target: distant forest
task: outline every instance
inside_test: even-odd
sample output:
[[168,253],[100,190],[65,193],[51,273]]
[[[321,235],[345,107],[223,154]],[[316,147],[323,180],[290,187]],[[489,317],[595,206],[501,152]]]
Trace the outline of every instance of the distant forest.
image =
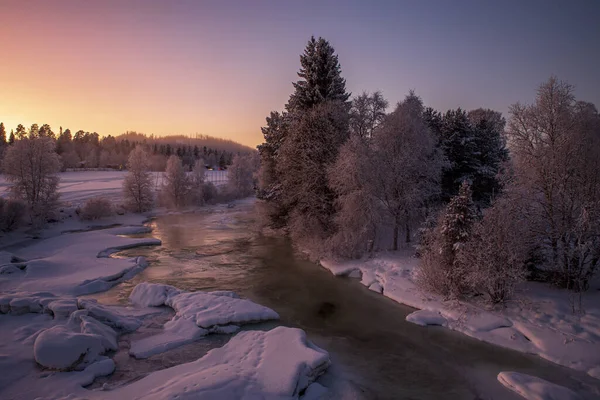
[[61,126],[56,134],[47,123],[41,126],[34,124],[28,129],[19,124],[16,130],[7,135],[4,124],[0,122],[0,155],[4,153],[5,148],[22,139],[48,136],[56,141],[56,153],[61,157],[63,170],[74,168],[107,168],[124,169],[130,152],[138,145],[142,145],[151,155],[151,169],[158,171],[164,171],[169,156],[176,155],[181,158],[183,165],[191,168],[197,160],[203,159],[206,165],[213,168],[225,168],[232,163],[234,155],[254,152],[254,149],[231,140],[204,135],[196,135],[192,137],[181,135],[163,136],[147,135],[129,130],[122,135],[101,137],[97,132],[90,133],[79,130],[73,134],[70,129],[63,130]]

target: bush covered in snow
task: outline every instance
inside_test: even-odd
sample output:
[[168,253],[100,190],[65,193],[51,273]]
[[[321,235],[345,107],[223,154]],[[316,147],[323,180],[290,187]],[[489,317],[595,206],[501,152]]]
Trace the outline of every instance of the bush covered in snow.
[[23,221],[26,212],[26,208],[25,204],[21,201],[13,199],[5,199],[0,197],[0,230],[6,232],[14,230],[18,228]]
[[510,200],[505,197],[495,201],[491,207],[487,209],[482,220],[475,223],[469,239],[459,251],[457,255],[458,262],[463,268],[469,288],[475,292],[484,294],[489,302],[496,303],[504,302],[511,296],[517,284],[525,280],[526,274],[525,264],[529,241],[525,222],[518,213],[518,210]]
[[81,219],[86,220],[93,220],[108,217],[113,215],[113,209],[111,201],[109,199],[101,197],[93,197],[95,198],[88,199],[80,210],[79,213]]

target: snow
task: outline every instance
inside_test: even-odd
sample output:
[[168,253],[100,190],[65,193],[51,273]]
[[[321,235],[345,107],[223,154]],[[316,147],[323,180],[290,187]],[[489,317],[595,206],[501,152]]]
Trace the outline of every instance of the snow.
[[258,331],[241,332],[233,338],[224,346],[211,351],[197,361],[154,372],[146,377],[127,386],[109,392],[88,394],[89,396],[120,399],[125,398],[163,399],[168,398],[201,399],[286,399],[297,398],[300,392],[307,388],[330,364],[328,353],[309,342],[301,329],[278,327],[266,332]]
[[159,245],[161,240],[150,238],[130,238],[121,236],[145,231],[146,227],[136,227],[122,227],[79,233],[69,233],[47,238],[16,251],[15,255],[26,260],[23,269],[16,273],[0,275],[0,289],[4,291],[9,289],[15,291],[46,291],[58,294],[82,295],[106,290],[119,283],[132,277],[146,267],[147,263],[143,257],[131,258],[109,258],[110,254],[122,249],[138,246]]
[[92,334],[71,332],[66,326],[56,326],[42,332],[35,340],[34,349],[34,356],[37,363],[47,368],[63,370],[69,370],[74,369],[82,365],[87,365],[97,360],[98,356],[110,349],[102,345],[109,341],[103,341],[101,336]]
[[174,309],[176,313],[174,317],[164,325],[164,330],[159,334],[135,341],[131,345],[130,354],[138,358],[145,358],[194,341],[210,333],[233,333],[239,329],[239,325],[269,320],[279,319],[279,315],[275,311],[247,300],[238,298],[234,293],[225,291],[213,292],[181,292],[176,288],[169,285],[146,283],[136,285],[129,298],[133,304],[144,306],[158,306],[165,305]]
[[[122,183],[128,171],[118,171],[80,171],[62,172],[58,174],[60,179],[59,186],[60,199],[64,202],[76,205],[80,205],[86,200],[90,198],[100,196],[108,198],[116,204],[122,202]],[[217,185],[226,183],[227,175],[226,171],[207,171],[205,173],[205,180],[211,182]],[[4,175],[0,174],[0,196],[4,196],[8,188],[8,184]],[[159,185],[162,181],[162,172],[155,173],[154,181]]]
[[446,301],[437,295],[420,290],[415,283],[417,260],[408,252],[399,251],[379,254],[367,260],[339,262],[324,259],[320,264],[337,276],[360,276],[363,285],[396,301],[420,310],[408,316],[408,321],[423,325],[435,324],[457,331],[477,339],[525,353],[536,354],[543,358],[563,366],[586,372],[591,376],[600,379],[600,290],[591,290],[583,294],[585,309],[584,315],[573,314],[569,300],[569,293],[540,283],[528,282],[521,287],[514,301],[509,302],[505,308],[491,308],[476,301]]
[[446,319],[438,312],[427,310],[419,310],[410,314],[406,317],[406,321],[419,325],[424,326],[431,325],[435,325],[444,326],[446,323]]
[[543,379],[520,373],[514,372],[502,372],[498,374],[498,381],[511,390],[517,393],[526,399],[531,400],[580,400],[581,397],[569,389],[549,382]]

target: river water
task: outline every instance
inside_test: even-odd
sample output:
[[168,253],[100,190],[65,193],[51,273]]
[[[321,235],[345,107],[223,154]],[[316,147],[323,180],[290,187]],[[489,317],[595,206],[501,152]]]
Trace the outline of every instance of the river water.
[[[333,364],[320,381],[330,388],[331,399],[520,399],[496,381],[496,375],[501,371],[517,371],[535,375],[586,393],[586,398],[594,398],[600,391],[596,380],[582,373],[558,366],[534,356],[527,355],[490,345],[440,327],[422,327],[406,322],[405,318],[413,309],[394,302],[365,288],[356,279],[335,277],[323,268],[300,257],[286,239],[262,236],[255,227],[254,202],[244,201],[232,208],[217,206],[195,213],[163,215],[150,222],[153,236],[162,240],[163,246],[128,250],[119,256],[144,255],[151,265],[132,280],[94,297],[107,304],[124,304],[133,287],[143,281],[169,284],[185,290],[230,290],[278,312],[282,319],[276,323],[255,325],[244,329],[268,329],[278,324],[303,328],[317,345],[329,351]],[[167,311],[147,321],[140,331],[121,337],[120,349],[114,357],[118,368],[113,375],[95,383],[95,387],[102,385],[115,386],[139,379],[149,372],[197,359],[212,348],[221,346],[229,340],[230,335],[213,335],[194,343],[145,360],[135,360],[127,355],[130,340],[156,333],[173,314]]]

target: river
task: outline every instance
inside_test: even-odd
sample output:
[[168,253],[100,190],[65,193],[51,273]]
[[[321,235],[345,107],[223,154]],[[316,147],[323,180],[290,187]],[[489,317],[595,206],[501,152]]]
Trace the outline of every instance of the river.
[[[415,309],[394,302],[365,288],[356,279],[335,277],[326,270],[296,254],[287,239],[261,235],[255,227],[254,203],[244,200],[232,208],[217,206],[194,213],[163,215],[148,224],[154,229],[149,236],[160,238],[164,244],[158,247],[133,249],[123,252],[119,256],[143,255],[149,259],[150,266],[133,279],[94,297],[107,304],[124,304],[133,287],[143,281],[169,284],[185,290],[230,290],[278,312],[281,318],[280,322],[250,326],[244,329],[268,329],[278,324],[303,328],[314,343],[330,352],[333,365],[321,379],[322,383],[330,388],[331,398],[392,399],[520,399],[496,381],[496,375],[501,371],[517,371],[534,375],[574,389],[598,393],[598,381],[582,373],[556,365],[536,357],[493,346],[440,327],[422,327],[406,322],[404,317]],[[99,380],[94,387],[102,385],[115,386],[143,377],[148,372],[197,359],[212,348],[221,346],[229,340],[229,335],[213,335],[194,343],[145,360],[135,360],[127,355],[130,339],[154,334],[173,313],[166,312],[146,322],[140,331],[121,337],[120,349],[114,357],[118,370],[110,377]]]

